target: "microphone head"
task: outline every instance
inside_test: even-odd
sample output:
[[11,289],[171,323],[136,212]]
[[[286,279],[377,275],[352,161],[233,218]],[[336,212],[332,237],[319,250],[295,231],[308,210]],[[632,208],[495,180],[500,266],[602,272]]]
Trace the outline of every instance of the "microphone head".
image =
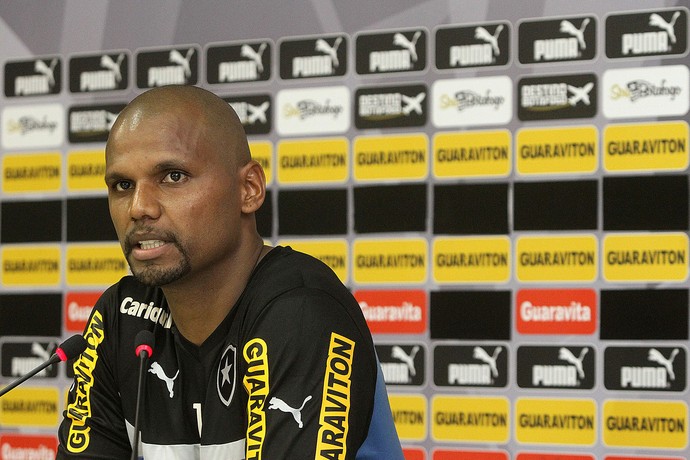
[[82,335],[77,334],[71,337],[66,340],[56,349],[55,354],[59,357],[61,361],[66,361],[70,359],[74,358],[80,354],[86,349],[87,345],[86,341]]
[[152,355],[152,349],[155,343],[155,339],[154,335],[151,331],[147,330],[142,330],[137,333],[135,340],[135,352],[137,356],[141,356],[143,352],[146,352],[149,357]]

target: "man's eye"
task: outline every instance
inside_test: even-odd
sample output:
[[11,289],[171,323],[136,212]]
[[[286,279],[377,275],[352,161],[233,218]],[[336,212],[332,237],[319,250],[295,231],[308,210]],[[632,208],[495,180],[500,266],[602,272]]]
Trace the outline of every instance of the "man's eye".
[[164,181],[165,182],[172,182],[174,183],[179,182],[184,179],[186,175],[183,173],[179,171],[172,171],[165,176]]
[[119,181],[114,184],[114,188],[118,191],[122,191],[129,190],[132,186],[131,182],[127,181]]

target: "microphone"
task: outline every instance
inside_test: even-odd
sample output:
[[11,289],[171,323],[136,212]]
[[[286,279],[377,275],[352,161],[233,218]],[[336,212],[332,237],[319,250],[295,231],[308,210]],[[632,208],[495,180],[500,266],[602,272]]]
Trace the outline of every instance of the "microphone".
[[86,349],[87,345],[86,341],[82,335],[74,335],[60,344],[53,355],[46,361],[0,391],[0,398],[4,395],[22,383],[35,375],[39,372],[51,365],[56,363],[74,358],[80,354]]
[[149,358],[152,354],[155,341],[154,334],[148,330],[142,330],[135,336],[135,353],[140,359],[138,386],[135,413],[134,435],[131,460],[138,460],[139,428],[141,407],[143,406],[143,400],[145,384],[145,379],[144,377],[146,373],[145,369]]

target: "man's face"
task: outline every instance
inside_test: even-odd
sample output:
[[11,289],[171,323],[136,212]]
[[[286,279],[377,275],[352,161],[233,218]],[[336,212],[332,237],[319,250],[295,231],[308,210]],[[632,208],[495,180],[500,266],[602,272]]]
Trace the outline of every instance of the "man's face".
[[175,115],[164,114],[151,117],[133,115],[112,133],[108,145],[106,160],[106,177],[110,212],[121,246],[135,277],[145,284],[155,286],[166,285],[192,275],[208,273],[231,254],[237,241],[240,214],[238,181],[227,161],[223,161],[220,153],[208,143],[204,131],[191,114],[179,113]]

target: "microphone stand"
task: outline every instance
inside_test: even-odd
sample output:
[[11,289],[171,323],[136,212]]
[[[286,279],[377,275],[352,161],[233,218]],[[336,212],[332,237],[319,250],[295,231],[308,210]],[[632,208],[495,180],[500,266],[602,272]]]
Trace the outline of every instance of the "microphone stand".
[[140,358],[137,395],[135,410],[134,439],[133,440],[131,460],[138,460],[140,413],[143,406],[143,401],[146,381],[145,376],[148,359],[152,353],[152,345],[155,339],[152,332],[147,330],[142,330],[137,335],[135,340],[137,345],[136,353]]

